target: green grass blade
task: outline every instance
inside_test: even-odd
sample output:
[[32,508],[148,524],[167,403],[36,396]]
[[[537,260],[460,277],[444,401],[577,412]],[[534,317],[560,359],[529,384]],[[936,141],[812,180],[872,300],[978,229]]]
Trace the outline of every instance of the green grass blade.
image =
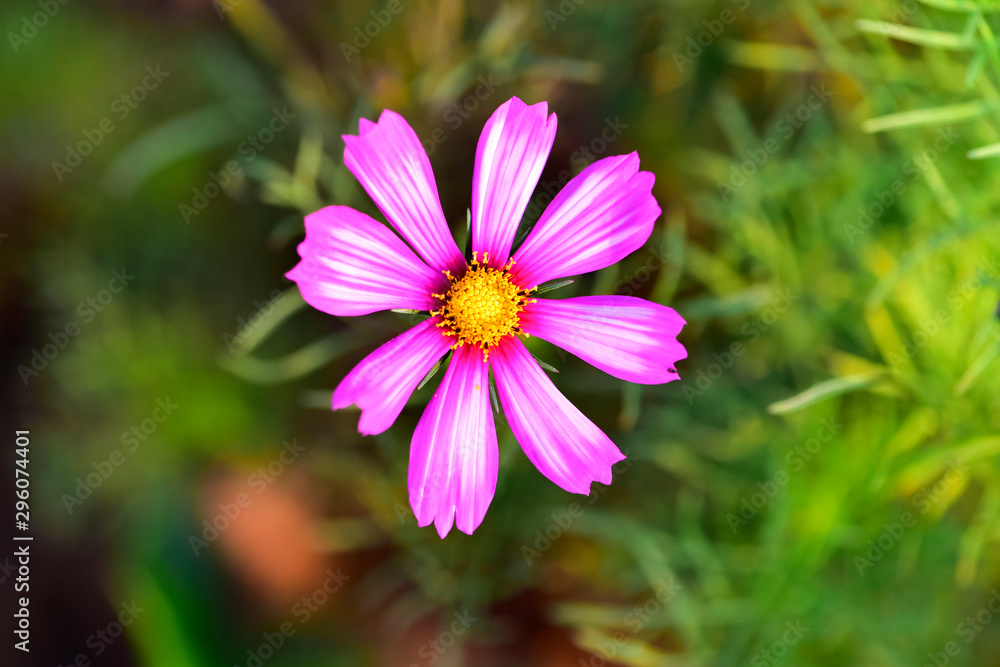
[[974,43],[962,35],[950,32],[930,30],[881,21],[866,20],[862,19],[855,22],[856,27],[863,32],[875,34],[910,43],[931,48],[965,51],[973,49]]
[[770,404],[767,409],[771,414],[786,414],[800,410],[831,397],[855,391],[869,387],[881,381],[886,375],[880,373],[865,373],[835,378],[821,382],[798,394],[789,398]]
[[903,128],[952,123],[970,120],[997,110],[1000,106],[997,102],[980,101],[923,109],[910,110],[869,119],[863,122],[861,126],[862,130],[867,133],[874,133]]

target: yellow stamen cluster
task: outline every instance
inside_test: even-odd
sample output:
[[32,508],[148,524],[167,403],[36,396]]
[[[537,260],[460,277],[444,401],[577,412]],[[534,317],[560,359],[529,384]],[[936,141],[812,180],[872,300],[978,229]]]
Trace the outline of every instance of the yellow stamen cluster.
[[473,253],[473,259],[460,279],[453,277],[449,271],[444,271],[451,285],[448,293],[431,295],[444,301],[439,309],[431,312],[432,315],[440,315],[442,320],[437,326],[449,328],[445,335],[455,336],[457,340],[452,349],[468,344],[476,346],[483,350],[484,358],[488,358],[489,348],[496,345],[503,337],[513,334],[521,335],[519,315],[526,303],[534,302],[527,297],[534,288],[525,290],[513,283],[510,275],[513,259],[501,269],[495,269],[488,266],[488,254],[484,253],[482,262],[478,261],[477,253]]

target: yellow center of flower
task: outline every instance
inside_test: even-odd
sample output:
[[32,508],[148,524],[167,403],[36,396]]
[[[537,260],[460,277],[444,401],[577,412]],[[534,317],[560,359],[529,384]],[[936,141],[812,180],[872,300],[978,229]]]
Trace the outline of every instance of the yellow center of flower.
[[514,284],[511,279],[510,270],[513,260],[501,269],[487,267],[488,255],[480,263],[473,252],[473,258],[462,278],[454,278],[449,271],[444,271],[450,282],[450,290],[445,294],[432,294],[444,302],[432,315],[440,315],[442,320],[437,326],[449,328],[445,335],[455,336],[457,340],[452,349],[467,344],[474,345],[483,350],[484,358],[488,358],[489,348],[496,345],[504,336],[521,333],[519,315],[526,303],[533,302],[527,297],[534,288],[526,290]]

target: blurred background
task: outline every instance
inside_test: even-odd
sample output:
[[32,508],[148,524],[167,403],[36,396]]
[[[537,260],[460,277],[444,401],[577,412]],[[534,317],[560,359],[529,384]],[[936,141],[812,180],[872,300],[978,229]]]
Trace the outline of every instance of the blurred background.
[[[512,0],[505,2],[179,0],[115,1],[4,1],[0,125],[0,301],[3,355],[3,524],[0,554],[6,664],[59,666],[586,665],[1000,665],[1000,393],[1000,195],[1000,5],[994,0],[790,0]],[[434,385],[417,392],[393,428],[376,438],[357,435],[357,411],[329,411],[330,392],[356,361],[408,325],[405,314],[336,319],[305,307],[285,273],[296,263],[303,215],[333,202],[378,214],[343,164],[343,135],[388,107],[406,116],[430,153],[446,215],[463,238],[476,142],[489,113],[512,96],[548,104],[560,121],[554,149],[526,217],[532,220],[571,175],[600,157],[638,151],[663,211],[646,248],[554,295],[633,294],[675,307],[687,320],[679,382],[649,387],[622,383],[539,340],[530,349],[561,372],[553,381],[628,454],[610,486],[595,484],[589,497],[566,494],[536,472],[499,419],[501,466],[497,494],[474,536],[417,528],[406,497],[409,438]],[[16,430],[30,430],[30,655],[14,650],[15,523]]]

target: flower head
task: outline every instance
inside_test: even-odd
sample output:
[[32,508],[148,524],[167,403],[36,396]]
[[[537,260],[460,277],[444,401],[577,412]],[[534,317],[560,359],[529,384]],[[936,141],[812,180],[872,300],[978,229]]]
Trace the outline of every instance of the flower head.
[[442,538],[455,526],[470,534],[482,521],[496,489],[498,447],[488,388],[492,369],[499,400],[514,435],[527,456],[543,474],[566,491],[587,494],[593,481],[611,483],[611,465],[625,458],[608,437],[559,392],[521,341],[530,334],[548,340],[617,378],[654,385],[678,379],[674,364],[688,355],[676,337],[686,322],[671,308],[629,296],[588,296],[555,300],[535,297],[538,284],[605,268],[639,248],[648,238],[660,210],[652,194],[653,174],[639,171],[637,154],[604,158],[588,166],[558,193],[520,247],[513,249],[515,234],[550,151],[557,123],[544,103],[529,106],[514,97],[495,111],[480,136],[474,168],[470,223],[472,258],[466,261],[445,223],[430,162],[414,131],[398,113],[384,111],[377,124],[362,118],[357,136],[346,136],[345,163],[399,235],[366,215],[348,207],[331,206],[306,216],[306,238],[298,248],[302,260],[289,274],[312,307],[337,316],[360,315],[388,309],[426,310],[430,317],[372,352],[345,377],[333,394],[333,410],[356,404],[361,410],[359,432],[376,435],[391,427],[420,381],[449,350],[453,351],[447,370],[417,426],[411,444],[408,482],[411,505],[421,527],[433,522]]
[[500,269],[488,267],[488,253],[484,253],[484,259],[480,263],[474,250],[472,260],[464,274],[458,278],[452,276],[450,271],[445,271],[450,283],[450,288],[446,294],[432,295],[442,300],[442,306],[429,314],[442,317],[437,326],[446,328],[445,334],[456,338],[455,348],[467,344],[482,349],[484,358],[488,358],[489,348],[494,347],[507,336],[521,333],[519,316],[527,303],[535,303],[527,295],[536,288],[524,289],[514,284],[509,274],[513,261]]

